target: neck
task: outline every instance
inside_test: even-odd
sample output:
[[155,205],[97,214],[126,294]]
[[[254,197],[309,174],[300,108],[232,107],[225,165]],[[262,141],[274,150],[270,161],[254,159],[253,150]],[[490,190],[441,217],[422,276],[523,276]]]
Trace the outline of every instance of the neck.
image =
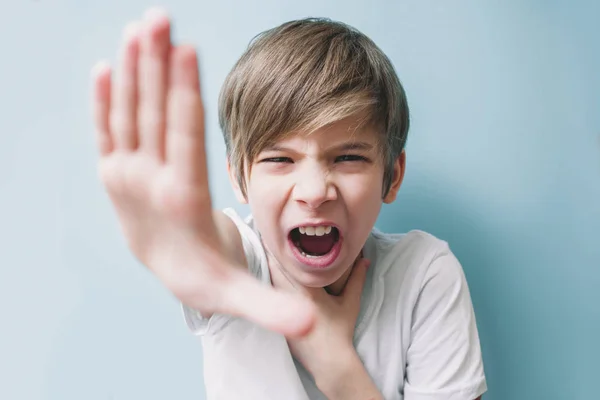
[[349,279],[355,264],[363,257],[363,250],[361,250],[359,254],[350,268],[348,268],[340,278],[329,286],[325,287],[325,290],[331,295],[337,296],[341,294],[345,287]]
[[347,269],[341,277],[336,281],[330,285],[324,288],[328,294],[336,296],[340,295],[344,289],[347,283],[351,273],[353,269],[353,265]]

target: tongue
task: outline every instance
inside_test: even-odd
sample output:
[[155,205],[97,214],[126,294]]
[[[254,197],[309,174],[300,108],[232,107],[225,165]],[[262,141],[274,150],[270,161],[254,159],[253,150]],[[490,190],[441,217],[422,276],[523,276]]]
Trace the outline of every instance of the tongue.
[[329,234],[321,236],[309,236],[301,234],[299,240],[300,247],[306,254],[317,255],[322,255],[326,254],[331,250],[335,243],[335,239],[333,234]]

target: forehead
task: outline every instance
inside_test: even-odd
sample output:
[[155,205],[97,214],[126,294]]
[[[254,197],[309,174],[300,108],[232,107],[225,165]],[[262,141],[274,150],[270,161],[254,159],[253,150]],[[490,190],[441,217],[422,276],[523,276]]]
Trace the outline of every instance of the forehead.
[[380,141],[380,132],[373,124],[368,122],[362,115],[347,118],[334,122],[310,132],[297,131],[280,138],[266,147],[265,150],[272,149],[284,145],[296,147],[301,145],[308,146],[316,146],[320,148],[337,147],[343,144],[357,148],[373,148],[377,146]]

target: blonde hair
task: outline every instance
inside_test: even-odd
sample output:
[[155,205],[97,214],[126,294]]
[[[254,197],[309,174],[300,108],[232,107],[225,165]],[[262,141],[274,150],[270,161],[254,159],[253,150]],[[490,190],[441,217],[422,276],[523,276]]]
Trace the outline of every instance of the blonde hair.
[[228,158],[242,192],[246,195],[245,168],[249,167],[262,150],[294,132],[310,132],[366,110],[367,120],[363,122],[371,125],[380,132],[380,150],[384,160],[383,195],[388,192],[393,178],[393,164],[404,148],[409,127],[409,112],[405,92],[388,57],[365,35],[348,25],[326,19],[309,18],[288,22],[260,34],[254,38],[225,80],[219,100],[219,121],[224,136]]

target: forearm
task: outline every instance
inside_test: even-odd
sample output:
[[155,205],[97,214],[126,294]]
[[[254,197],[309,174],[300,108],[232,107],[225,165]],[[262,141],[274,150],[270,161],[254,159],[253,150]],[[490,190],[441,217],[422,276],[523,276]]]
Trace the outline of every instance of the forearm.
[[[183,303],[192,308],[201,312],[204,318],[210,318],[213,312],[212,307],[214,302],[209,299],[210,295],[206,289],[201,289],[206,286],[207,281],[221,279],[227,274],[231,274],[234,269],[247,270],[248,266],[243,247],[241,236],[234,222],[220,210],[212,210],[212,220],[207,220],[205,225],[210,226],[208,236],[198,241],[199,246],[193,243],[186,247],[193,249],[180,257],[186,261],[179,264],[180,268],[170,268],[168,275],[159,277],[165,286]],[[202,264],[215,266],[216,274],[207,276],[203,271]]]
[[330,400],[383,400],[383,397],[369,375],[357,354],[353,351],[346,359],[341,359],[338,365],[320,377],[315,377],[317,385],[323,394]]

